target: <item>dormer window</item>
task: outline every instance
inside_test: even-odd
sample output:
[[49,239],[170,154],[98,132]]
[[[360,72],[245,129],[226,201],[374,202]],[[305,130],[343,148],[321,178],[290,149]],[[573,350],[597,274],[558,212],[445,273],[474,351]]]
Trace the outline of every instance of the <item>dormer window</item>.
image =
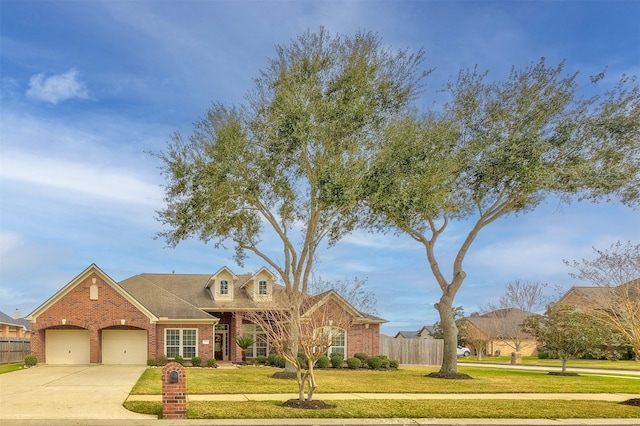
[[221,280],[220,283],[220,289],[219,293],[222,295],[227,295],[229,294],[229,290],[228,281],[226,280]]
[[267,281],[259,281],[259,295],[266,295],[268,294],[267,285]]

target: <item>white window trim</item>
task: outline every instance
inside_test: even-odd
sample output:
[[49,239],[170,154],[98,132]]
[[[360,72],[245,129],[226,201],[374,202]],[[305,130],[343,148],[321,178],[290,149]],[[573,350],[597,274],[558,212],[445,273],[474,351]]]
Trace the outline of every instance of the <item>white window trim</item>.
[[[348,345],[347,337],[348,335],[347,330],[339,327],[329,326],[325,327],[322,328],[324,329],[329,329],[329,335],[331,339],[332,344],[328,349],[326,355],[330,357],[333,352],[335,347],[343,348],[344,351],[343,354],[346,360]],[[344,334],[344,345],[338,346],[333,346],[333,334],[334,330],[338,330],[343,332]]]
[[186,359],[191,359],[191,357],[184,357],[183,331],[187,330],[191,330],[195,331],[195,357],[199,356],[198,333],[198,328],[166,328],[164,332],[164,354],[168,354],[167,347],[168,349],[167,340],[167,331],[171,330],[174,331],[179,331],[179,343],[178,347],[179,355]]
[[[260,334],[264,335],[266,342],[266,352],[265,356],[269,354],[269,344],[268,335],[260,325],[254,324],[243,324],[242,329],[243,335],[247,335],[252,337],[255,343],[247,349],[247,357],[252,358],[256,358],[257,346],[258,342],[257,335]],[[249,356],[250,352],[253,356]]]

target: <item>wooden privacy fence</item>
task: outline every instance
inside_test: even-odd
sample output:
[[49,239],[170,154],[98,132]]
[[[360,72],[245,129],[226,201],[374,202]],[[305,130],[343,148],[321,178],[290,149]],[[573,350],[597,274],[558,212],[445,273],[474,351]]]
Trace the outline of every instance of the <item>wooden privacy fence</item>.
[[25,338],[5,337],[0,337],[0,364],[5,364],[23,361],[25,356],[30,355],[31,352],[30,347],[30,340]]
[[380,353],[387,356],[390,359],[396,360],[401,364],[428,365],[442,365],[444,341],[441,339],[397,339],[392,337],[380,335]]

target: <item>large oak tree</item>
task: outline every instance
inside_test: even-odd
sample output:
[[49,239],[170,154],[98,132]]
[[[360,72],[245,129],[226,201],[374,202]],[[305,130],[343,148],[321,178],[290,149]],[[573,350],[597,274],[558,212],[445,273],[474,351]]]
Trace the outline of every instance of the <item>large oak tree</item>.
[[[165,179],[165,208],[159,212],[159,219],[167,228],[159,234],[172,246],[187,238],[196,237],[219,246],[229,243],[235,248],[235,258],[240,265],[249,253],[257,256],[279,275],[288,294],[291,324],[299,324],[301,294],[306,294],[319,246],[336,242],[357,224],[361,207],[361,184],[391,120],[405,112],[419,92],[424,74],[420,69],[424,54],[383,48],[377,35],[361,31],[353,36],[331,36],[324,28],[315,33],[307,32],[289,44],[276,47],[276,54],[260,72],[247,96],[246,104],[238,106],[214,103],[204,118],[196,123],[192,135],[186,140],[179,134],[174,135],[164,152],[159,154]],[[292,330],[289,353],[297,354],[296,330]]]
[[[532,210],[549,196],[558,196],[567,201],[577,199],[600,200],[617,199],[629,205],[637,205],[640,185],[640,94],[634,78],[623,77],[611,90],[591,96],[602,82],[602,75],[592,78],[584,87],[577,73],[565,75],[564,62],[553,68],[543,60],[520,69],[513,68],[506,81],[487,82],[487,75],[474,69],[461,71],[456,79],[444,86],[449,98],[446,104],[423,115],[408,115],[389,128],[385,143],[367,182],[371,222],[379,229],[396,229],[407,234],[423,246],[429,266],[441,291],[441,298],[436,304],[444,334],[444,358],[439,375],[453,376],[457,374],[456,352],[457,330],[453,314],[453,302],[466,277],[463,262],[477,236],[489,225],[504,216]],[[459,242],[451,264],[441,262],[438,242],[444,239],[449,243],[458,235],[462,225],[469,225]],[[452,229],[453,221],[461,224]]]

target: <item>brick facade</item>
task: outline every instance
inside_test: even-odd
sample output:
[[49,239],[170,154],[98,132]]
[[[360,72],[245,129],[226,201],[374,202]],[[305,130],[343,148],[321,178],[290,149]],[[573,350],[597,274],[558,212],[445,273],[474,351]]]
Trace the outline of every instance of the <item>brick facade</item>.
[[[36,322],[32,324],[31,349],[39,362],[46,362],[46,329],[84,329],[90,331],[90,363],[102,363],[102,329],[127,329],[146,330],[148,334],[148,355],[154,354],[155,349],[151,343],[155,341],[156,333],[156,327],[145,314],[118,292],[98,274],[94,272],[83,278],[55,303],[38,315]],[[93,300],[90,296],[91,286],[97,286],[97,299]]]
[[[197,354],[203,361],[213,358],[220,359],[220,353],[226,359],[236,362],[241,362],[241,351],[233,340],[242,334],[243,309],[206,313],[194,308],[196,315],[188,319],[169,321],[160,314],[155,315],[144,306],[119,284],[114,282],[95,265],[91,266],[30,315],[27,319],[31,321],[31,350],[40,363],[46,363],[47,330],[87,330],[89,334],[89,363],[103,363],[103,331],[108,330],[143,330],[147,333],[146,358],[151,359],[166,352],[166,329],[197,329]],[[372,355],[378,355],[380,322],[369,320],[334,293],[312,298],[308,313],[318,320],[318,326],[334,326],[346,330],[347,357],[352,357],[355,353],[362,352]],[[221,325],[226,324],[226,340],[227,352],[215,353],[217,320]]]

